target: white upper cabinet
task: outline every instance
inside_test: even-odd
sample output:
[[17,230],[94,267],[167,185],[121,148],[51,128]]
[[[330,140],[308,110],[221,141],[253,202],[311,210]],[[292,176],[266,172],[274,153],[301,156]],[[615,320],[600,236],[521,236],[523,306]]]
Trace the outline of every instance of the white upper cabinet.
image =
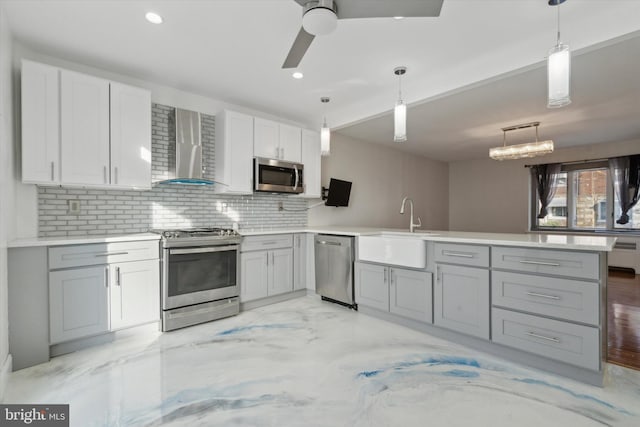
[[109,118],[109,81],[65,70],[61,70],[61,183],[75,185],[108,185],[110,181]]
[[32,184],[132,188],[151,188],[151,106],[150,93],[145,90],[128,86],[91,76],[25,60],[22,64],[22,142],[23,182]]
[[283,124],[279,124],[279,137],[280,159],[292,162],[301,162],[301,130],[300,128]]
[[150,91],[117,83],[111,83],[111,183],[117,186],[147,188],[151,188],[151,106]]
[[254,120],[254,156],[287,161],[301,163],[301,129],[296,127],[283,124],[273,121],[256,117]]
[[216,116],[215,171],[214,180],[220,184],[215,185],[216,192],[242,194],[249,194],[253,192],[252,182],[253,166],[254,117],[231,111],[224,111]]
[[254,156],[275,159],[280,159],[279,134],[279,124],[276,122],[256,117],[254,120]]
[[22,181],[28,183],[60,184],[60,164],[59,81],[59,72],[57,68],[29,61],[22,60],[21,92],[22,98],[21,104],[22,114]]
[[316,198],[321,198],[321,155],[320,132],[303,129],[302,134],[301,160],[304,166],[303,177],[305,185],[305,191],[301,197]]

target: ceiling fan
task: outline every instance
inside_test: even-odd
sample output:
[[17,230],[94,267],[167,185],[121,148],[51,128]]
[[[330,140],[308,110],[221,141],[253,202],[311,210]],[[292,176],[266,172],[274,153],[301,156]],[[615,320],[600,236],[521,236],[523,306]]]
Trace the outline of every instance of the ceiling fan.
[[293,0],[303,7],[302,26],[286,58],[282,68],[294,68],[298,66],[313,40],[317,36],[331,33],[336,28],[338,19],[345,19],[395,17],[438,17],[444,0]]

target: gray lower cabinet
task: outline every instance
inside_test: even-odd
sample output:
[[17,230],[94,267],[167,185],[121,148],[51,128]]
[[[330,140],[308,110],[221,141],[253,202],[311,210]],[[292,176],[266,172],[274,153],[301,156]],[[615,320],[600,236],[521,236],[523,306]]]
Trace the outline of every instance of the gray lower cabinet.
[[464,266],[441,264],[436,264],[436,283],[434,287],[434,324],[441,327],[485,339],[490,339],[490,316],[489,271],[485,269]]
[[389,309],[390,312],[401,316],[411,318],[423,322],[432,323],[432,274],[424,271],[420,271],[410,270],[392,267],[389,272],[390,276]]
[[[140,241],[53,247],[49,249],[49,318],[50,344],[55,344],[152,322],[159,320],[160,306],[160,289],[158,247],[157,241]],[[91,256],[86,255],[85,248]],[[121,262],[108,262],[115,260]]]
[[289,292],[293,291],[293,248],[285,248],[266,251],[244,252],[240,254],[241,272],[241,280],[240,293],[241,301],[245,302]]
[[108,266],[95,266],[91,267],[68,270],[53,271],[49,274],[50,344],[58,343],[109,331],[109,297]]
[[293,289],[298,290],[305,289],[307,285],[307,234],[303,233],[299,233],[293,235]]
[[382,265],[355,262],[356,304],[373,308],[423,322],[432,323],[432,276],[429,272]]
[[389,299],[388,272],[388,267],[382,265],[354,262],[355,272],[355,301],[358,305],[362,305],[385,311],[389,311]]
[[493,307],[492,336],[494,342],[585,368],[598,371],[600,367],[599,347],[600,337],[599,328],[565,322]]

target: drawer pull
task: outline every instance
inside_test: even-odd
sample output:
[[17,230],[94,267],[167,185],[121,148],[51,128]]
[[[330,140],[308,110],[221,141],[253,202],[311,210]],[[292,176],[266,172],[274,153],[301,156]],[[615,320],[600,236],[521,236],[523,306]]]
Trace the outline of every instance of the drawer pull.
[[526,332],[526,335],[536,338],[542,339],[544,340],[551,341],[556,343],[560,343],[560,339],[553,337],[549,337],[531,332]]
[[561,264],[549,262],[535,261],[523,260],[518,261],[522,264],[539,265],[544,266],[548,266],[559,267]]
[[538,293],[534,292],[526,292],[527,295],[537,297],[550,299],[555,300],[560,300],[560,297],[558,296],[543,294]]
[[442,254],[448,256],[464,258],[474,258],[474,254],[463,253],[447,251],[443,251]]
[[94,255],[94,257],[102,257],[120,255],[128,255],[128,252],[105,252],[103,253],[99,253]]
[[268,242],[264,242],[261,244],[265,246],[268,245],[274,245],[278,243],[275,241],[266,241]]

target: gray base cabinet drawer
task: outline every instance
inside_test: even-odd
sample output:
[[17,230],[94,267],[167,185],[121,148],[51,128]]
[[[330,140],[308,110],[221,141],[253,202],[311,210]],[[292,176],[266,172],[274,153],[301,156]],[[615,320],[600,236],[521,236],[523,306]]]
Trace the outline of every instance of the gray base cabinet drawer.
[[488,340],[490,336],[490,298],[489,271],[484,269],[451,265],[436,265],[436,283],[434,287],[434,324],[449,329]]
[[478,267],[489,267],[489,246],[484,246],[442,243],[435,243],[434,248],[435,261],[448,263],[459,264]]
[[432,323],[432,274],[422,271],[418,271],[396,268],[390,268],[391,277],[389,307],[389,311],[394,314],[424,322]]
[[492,304],[494,305],[572,321],[590,324],[595,326],[599,325],[599,283],[529,275],[496,271],[492,271]]
[[492,268],[547,274],[595,280],[599,280],[599,259],[598,254],[585,252],[571,252],[556,250],[522,248],[504,247],[492,247]]
[[106,264],[121,262],[155,259],[159,259],[159,243],[157,240],[139,241],[74,245],[49,247],[49,269],[57,269]]
[[384,311],[389,311],[389,298],[388,267],[380,265],[376,265],[356,262],[354,263],[355,271],[355,301],[358,305],[362,305]]
[[588,369],[596,371],[600,369],[600,350],[599,329],[595,327],[583,326],[500,309],[492,308],[492,338],[494,342]]
[[241,246],[241,252],[260,250],[266,250],[284,248],[289,248],[293,247],[293,234],[280,234],[278,235],[268,235],[250,236],[244,237]]

